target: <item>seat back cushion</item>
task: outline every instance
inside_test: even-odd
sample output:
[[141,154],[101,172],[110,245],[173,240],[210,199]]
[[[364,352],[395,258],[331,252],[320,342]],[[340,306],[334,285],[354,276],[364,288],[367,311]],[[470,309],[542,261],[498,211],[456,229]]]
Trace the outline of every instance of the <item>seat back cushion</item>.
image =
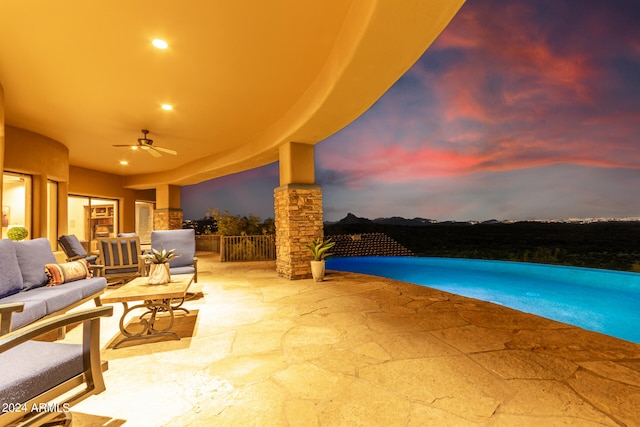
[[23,280],[23,289],[26,290],[46,285],[48,282],[48,278],[45,272],[45,264],[55,264],[56,260],[51,248],[49,241],[45,238],[37,238],[37,239],[15,242],[16,253]]
[[58,241],[69,258],[76,257],[86,257],[87,253],[81,243],[75,235],[63,235],[59,237]]
[[193,259],[196,253],[195,246],[195,231],[192,229],[181,229],[177,230],[154,230],[151,234],[151,242],[152,248],[160,251],[163,249],[167,250],[175,249],[175,254],[180,256],[169,261],[170,268],[189,266],[193,265]]
[[99,240],[98,242],[100,253],[101,263],[105,265],[105,268],[114,267],[124,267],[137,266],[139,263],[140,248],[138,236],[132,237],[119,237]]
[[19,292],[22,289],[23,281],[15,249],[15,243],[8,239],[2,239],[0,242],[0,298]]

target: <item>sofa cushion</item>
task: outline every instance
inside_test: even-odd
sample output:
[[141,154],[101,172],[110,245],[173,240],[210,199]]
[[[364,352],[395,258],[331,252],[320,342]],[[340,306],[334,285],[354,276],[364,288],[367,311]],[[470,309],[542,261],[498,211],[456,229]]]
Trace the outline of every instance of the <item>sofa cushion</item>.
[[45,272],[48,278],[47,286],[56,286],[65,283],[92,277],[92,273],[89,264],[86,260],[82,259],[76,261],[59,264],[45,264]]
[[44,301],[46,305],[46,314],[49,315],[58,311],[65,310],[70,306],[82,300],[83,298],[82,292],[79,286],[72,282],[52,287],[45,287],[35,288],[27,292],[21,292],[24,294],[23,301]]
[[0,242],[0,298],[19,292],[23,285],[23,281],[15,249],[15,243],[8,239],[2,239]]
[[38,287],[43,286],[48,282],[48,278],[45,272],[45,264],[57,263],[49,242],[46,238],[37,238],[37,239],[15,242],[16,253],[23,280],[23,289],[26,290]]
[[72,344],[32,341],[28,341],[0,354],[0,366],[11,368],[3,370],[2,380],[0,384],[0,403],[3,408],[9,404],[24,403],[57,385],[83,372],[82,346],[78,344]]
[[47,315],[47,311],[46,302],[43,300],[33,300],[25,301],[24,297],[24,293],[20,292],[1,299],[0,303],[9,303],[22,302],[24,305],[22,312],[14,312],[12,316],[12,321],[11,330],[15,330],[21,327],[29,324]]
[[83,299],[88,297],[93,296],[102,292],[106,289],[107,285],[107,280],[103,277],[92,277],[70,284],[70,286],[73,286],[81,291]]

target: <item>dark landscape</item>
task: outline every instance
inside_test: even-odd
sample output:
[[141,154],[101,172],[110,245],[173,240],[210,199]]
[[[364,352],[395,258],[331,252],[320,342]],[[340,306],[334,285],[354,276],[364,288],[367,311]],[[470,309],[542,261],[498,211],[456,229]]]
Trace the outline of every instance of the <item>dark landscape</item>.
[[347,234],[384,233],[419,256],[457,257],[464,258],[520,261],[607,269],[640,272],[640,221],[601,221],[584,223],[576,222],[549,222],[533,221],[511,222],[489,221],[482,223],[452,222],[436,222],[419,218],[411,220],[400,218],[388,218],[371,220],[350,214],[339,222],[325,224],[325,236]]

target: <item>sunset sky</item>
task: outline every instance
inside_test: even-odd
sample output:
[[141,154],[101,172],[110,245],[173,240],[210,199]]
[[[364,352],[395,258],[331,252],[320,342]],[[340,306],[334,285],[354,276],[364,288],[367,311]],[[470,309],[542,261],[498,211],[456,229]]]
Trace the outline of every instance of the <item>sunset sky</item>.
[[[420,217],[442,220],[535,219],[640,216],[640,3],[636,0],[468,0],[456,17],[424,55],[378,102],[349,126],[316,145],[316,182],[323,187],[324,220],[337,221],[349,213],[368,218],[395,216]],[[209,207],[244,215],[253,214],[264,218],[273,217],[273,189],[278,186],[278,165],[273,164],[258,169],[182,188],[182,203],[185,218],[202,218]]]

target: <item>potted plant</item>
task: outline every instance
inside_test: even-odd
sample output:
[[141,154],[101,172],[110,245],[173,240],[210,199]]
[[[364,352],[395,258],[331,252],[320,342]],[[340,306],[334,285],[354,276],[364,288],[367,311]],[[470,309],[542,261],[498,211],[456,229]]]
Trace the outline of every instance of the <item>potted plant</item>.
[[11,226],[7,231],[7,237],[12,240],[14,241],[18,241],[23,240],[28,237],[28,231],[25,227],[21,226]]
[[165,284],[170,282],[170,267],[169,262],[170,260],[179,256],[174,253],[175,249],[168,250],[163,249],[159,251],[152,248],[150,253],[143,255],[142,257],[149,265],[148,284]]
[[336,244],[330,239],[316,241],[312,239],[311,243],[306,245],[306,246],[311,252],[314,258],[311,262],[311,267],[312,275],[315,281],[323,281],[325,273],[325,257],[332,255],[326,251],[330,250]]

